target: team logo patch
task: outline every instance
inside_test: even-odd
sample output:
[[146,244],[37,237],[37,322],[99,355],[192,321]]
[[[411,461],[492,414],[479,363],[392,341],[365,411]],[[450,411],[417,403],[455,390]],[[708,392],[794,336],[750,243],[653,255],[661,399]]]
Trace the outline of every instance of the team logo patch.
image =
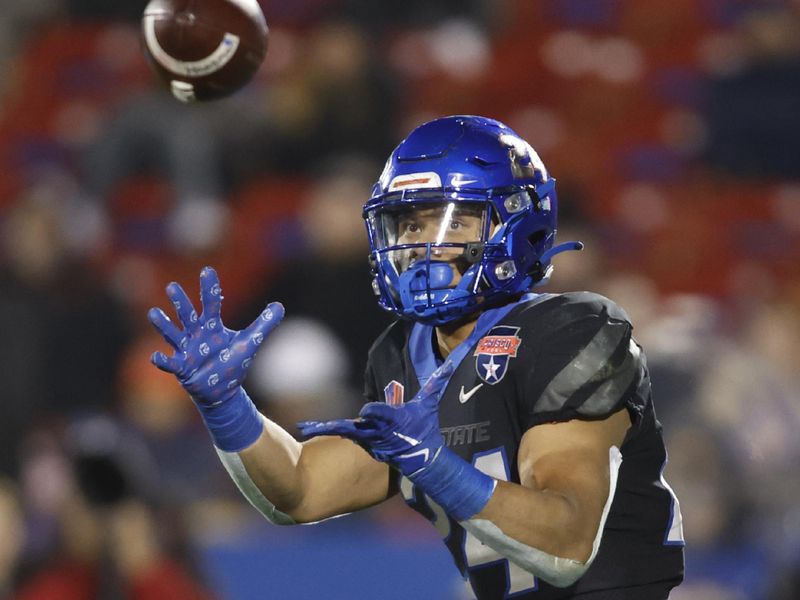
[[501,325],[492,328],[487,335],[480,339],[474,353],[476,360],[476,371],[481,380],[491,385],[498,383],[506,374],[510,359],[516,357],[521,340],[518,334],[520,327]]
[[384,387],[385,403],[391,406],[399,406],[403,404],[404,400],[404,386],[395,380],[393,380]]

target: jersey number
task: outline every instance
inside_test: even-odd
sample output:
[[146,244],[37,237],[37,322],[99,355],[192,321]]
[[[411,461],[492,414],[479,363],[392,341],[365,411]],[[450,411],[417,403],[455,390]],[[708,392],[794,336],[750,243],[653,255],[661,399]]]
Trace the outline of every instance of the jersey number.
[[[504,598],[526,592],[535,591],[538,587],[537,578],[483,543],[466,530],[463,545],[466,566],[470,570],[494,564],[504,564],[507,574],[507,586]],[[475,455],[472,462],[474,467],[498,480],[509,481],[509,471],[507,459],[503,447]],[[432,521],[439,533],[444,539],[448,538],[451,532],[450,522],[444,510],[428,496],[424,494],[424,499],[434,516]],[[401,482],[401,491],[406,501],[414,501],[413,485],[405,476]]]
[[[539,586],[536,577],[510,561],[482,542],[469,532],[465,531],[464,548],[467,566],[471,569],[498,563],[504,564],[507,572],[507,587],[505,597],[525,592],[535,591]],[[475,468],[498,480],[508,481],[510,477],[510,471],[504,448],[503,447],[474,455],[472,463]]]

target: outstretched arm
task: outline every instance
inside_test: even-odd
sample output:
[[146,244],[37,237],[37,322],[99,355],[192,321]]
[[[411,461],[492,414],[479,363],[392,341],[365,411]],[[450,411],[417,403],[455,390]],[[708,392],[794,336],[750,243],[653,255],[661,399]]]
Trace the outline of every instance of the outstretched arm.
[[295,523],[311,523],[371,506],[385,500],[395,492],[391,487],[389,466],[373,459],[360,447],[348,440],[340,438],[328,438],[299,443],[275,423],[265,419],[265,425],[262,435],[254,444],[238,454],[239,459],[254,483],[279,511],[290,516]]
[[362,449],[348,440],[333,438],[322,441],[300,444],[287,432],[260,414],[242,386],[252,360],[263,341],[283,318],[284,308],[278,303],[270,304],[254,322],[244,330],[236,331],[225,328],[221,319],[222,292],[216,272],[207,266],[201,273],[202,314],[198,314],[181,286],[173,282],[167,286],[167,293],[176,311],[181,327],[172,322],[161,309],[152,308],[147,316],[175,351],[171,357],[156,351],[151,360],[161,370],[174,374],[193,399],[207,426],[223,463],[244,495],[271,521],[282,524],[310,522],[372,505],[390,495],[388,466],[374,460]]

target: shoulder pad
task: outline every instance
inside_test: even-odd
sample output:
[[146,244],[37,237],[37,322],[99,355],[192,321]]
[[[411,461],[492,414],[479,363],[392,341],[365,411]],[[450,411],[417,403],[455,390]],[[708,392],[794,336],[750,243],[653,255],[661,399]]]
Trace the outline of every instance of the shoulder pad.
[[605,322],[630,323],[630,319],[624,310],[611,300],[599,294],[588,292],[570,292],[561,294],[555,294],[543,301],[534,300],[528,303],[522,304],[518,314],[523,323],[533,325],[528,333],[536,336],[547,335],[564,329],[573,327],[575,323],[591,321],[594,316],[600,321]]
[[531,417],[528,426],[542,422],[568,420],[572,418],[604,418],[626,403],[632,407],[647,394],[643,387],[642,398],[635,397],[641,386],[649,386],[646,371],[646,363],[640,348],[631,337],[631,326],[626,313],[613,302],[601,295],[587,292],[557,294],[551,299],[530,308],[530,315],[522,322],[527,342],[535,353],[534,365],[525,375],[526,410]]
[[579,292],[568,292],[557,296],[560,300],[560,309],[566,314],[576,319],[588,316],[597,315],[597,316],[606,315],[614,320],[630,322],[630,319],[624,310],[611,300],[606,297],[596,293],[585,291]]

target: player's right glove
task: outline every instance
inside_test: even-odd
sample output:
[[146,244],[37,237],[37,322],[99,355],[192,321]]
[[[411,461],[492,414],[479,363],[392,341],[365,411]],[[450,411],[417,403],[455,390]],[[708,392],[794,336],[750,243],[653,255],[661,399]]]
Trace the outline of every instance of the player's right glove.
[[221,321],[221,307],[222,295],[218,277],[213,268],[205,267],[200,274],[202,314],[198,315],[186,293],[179,284],[172,282],[165,288],[184,329],[179,329],[161,309],[152,307],[148,313],[149,320],[175,350],[171,358],[158,351],[150,359],[161,370],[174,374],[195,402],[218,448],[228,452],[237,452],[256,442],[263,429],[263,421],[255,406],[241,386],[254,356],[265,338],[280,322],[284,315],[283,305],[271,303],[253,323],[243,330],[237,331],[226,328]]
[[460,521],[469,519],[482,510],[493,493],[496,483],[494,479],[476,469],[446,447],[439,427],[438,408],[441,396],[453,372],[453,365],[449,361],[434,372],[411,401],[396,406],[372,401],[363,407],[357,419],[343,419],[325,422],[309,421],[298,423],[302,436],[336,435],[351,439],[366,449],[376,460],[387,462],[421,488],[449,514]]

